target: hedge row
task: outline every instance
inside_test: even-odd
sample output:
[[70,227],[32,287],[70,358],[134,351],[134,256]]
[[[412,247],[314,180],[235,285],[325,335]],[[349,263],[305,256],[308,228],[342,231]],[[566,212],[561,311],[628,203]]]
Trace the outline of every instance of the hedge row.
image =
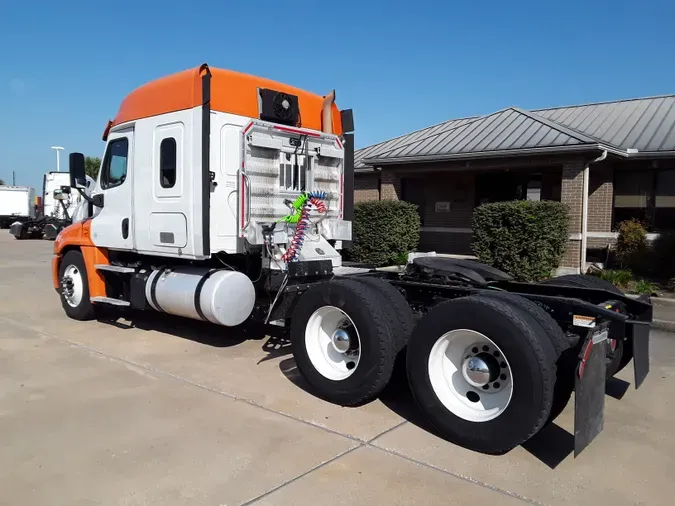
[[356,204],[354,213],[353,228],[353,245],[346,253],[347,257],[351,260],[376,266],[383,266],[398,263],[403,256],[417,248],[420,234],[420,218],[415,205],[402,201],[369,201]]
[[473,215],[473,235],[472,248],[479,260],[510,274],[516,279],[522,281],[536,281],[549,277],[560,264],[567,245],[568,237],[569,215],[567,206],[559,202],[549,201],[532,201],[520,200],[485,204],[475,209]]

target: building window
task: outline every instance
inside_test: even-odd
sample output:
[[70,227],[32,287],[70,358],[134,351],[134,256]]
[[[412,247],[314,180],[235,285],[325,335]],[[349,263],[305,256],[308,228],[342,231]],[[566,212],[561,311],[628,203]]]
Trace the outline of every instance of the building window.
[[176,180],[177,152],[177,146],[175,138],[166,138],[161,141],[160,148],[160,183],[163,188],[170,188],[174,187]]
[[626,220],[636,219],[643,223],[649,232],[656,232],[675,229],[675,170],[650,171],[619,171],[615,172],[614,191],[614,229],[618,228],[619,223]]
[[128,139],[125,137],[110,141],[104,159],[101,175],[101,189],[109,189],[123,184],[126,178],[127,172],[128,146]]

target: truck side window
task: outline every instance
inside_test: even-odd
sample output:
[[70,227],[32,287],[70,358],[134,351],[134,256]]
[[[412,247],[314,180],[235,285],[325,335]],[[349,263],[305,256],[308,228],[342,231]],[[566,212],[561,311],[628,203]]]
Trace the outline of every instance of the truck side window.
[[175,138],[170,137],[162,140],[160,146],[160,183],[163,188],[173,188],[176,182],[177,146]]
[[109,189],[123,184],[126,178],[127,172],[128,142],[128,138],[120,138],[110,142],[106,153],[101,176],[101,185],[102,189]]

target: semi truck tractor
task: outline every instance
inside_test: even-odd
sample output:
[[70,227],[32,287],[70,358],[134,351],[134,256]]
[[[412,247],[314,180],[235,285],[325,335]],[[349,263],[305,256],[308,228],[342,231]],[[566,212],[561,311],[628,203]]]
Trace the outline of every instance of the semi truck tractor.
[[12,223],[28,221],[35,217],[36,200],[34,188],[26,186],[16,186],[0,185],[0,228],[8,228]]
[[344,406],[360,405],[377,397],[392,378],[395,363],[404,365],[412,392],[421,411],[444,438],[479,452],[502,453],[528,440],[561,412],[575,391],[575,449],[578,454],[603,430],[605,379],[632,362],[637,388],[649,373],[649,337],[652,308],[649,299],[632,299],[598,279],[580,275],[553,279],[544,283],[519,283],[501,271],[474,261],[419,255],[401,272],[385,272],[342,263],[341,249],[351,240],[353,177],[353,116],[351,110],[337,108],[334,90],[322,96],[270,80],[202,65],[150,82],[129,93],[102,134],[106,145],[95,191],[87,195],[82,153],[69,154],[71,184],[91,205],[92,214],[62,230],[54,242],[53,283],[66,314],[75,320],[92,320],[103,307],[170,314],[229,327],[252,324],[281,326],[288,334],[297,366],[317,396]]
[[[17,239],[43,239],[54,240],[61,230],[72,223],[74,214],[81,210],[85,204],[89,206],[88,202],[77,192],[71,192],[69,173],[64,172],[47,172],[43,178],[43,184],[41,204],[30,218],[19,221],[15,221],[11,224],[10,232]],[[85,191],[90,192],[95,185],[95,181],[87,175]]]

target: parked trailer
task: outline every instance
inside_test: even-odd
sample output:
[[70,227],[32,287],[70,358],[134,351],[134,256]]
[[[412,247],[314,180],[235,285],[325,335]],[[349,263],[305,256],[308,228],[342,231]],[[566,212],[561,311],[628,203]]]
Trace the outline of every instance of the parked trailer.
[[442,436],[458,444],[484,453],[501,453],[525,442],[560,413],[575,390],[575,454],[584,449],[603,429],[605,380],[632,361],[638,388],[650,370],[648,348],[652,307],[648,298],[635,300],[587,276],[562,277],[546,283],[518,283],[504,273],[477,262],[418,257],[399,274],[343,266],[340,248],[351,239],[351,193],[353,189],[353,124],[351,111],[337,109],[334,92],[320,96],[268,80],[203,65],[142,86],[125,98],[114,120],[109,122],[103,137],[107,144],[95,194],[84,193],[84,155],[70,154],[71,185],[83,193],[96,212],[61,231],[54,244],[53,281],[67,316],[79,320],[93,319],[103,305],[166,313],[231,327],[247,323],[281,326],[288,332],[298,369],[319,397],[346,406],[358,405],[377,397],[390,380],[397,355],[405,354],[407,374],[417,405]]
[[13,222],[23,222],[31,219],[35,217],[35,192],[33,188],[26,186],[12,186],[0,185],[0,228],[8,228]]

